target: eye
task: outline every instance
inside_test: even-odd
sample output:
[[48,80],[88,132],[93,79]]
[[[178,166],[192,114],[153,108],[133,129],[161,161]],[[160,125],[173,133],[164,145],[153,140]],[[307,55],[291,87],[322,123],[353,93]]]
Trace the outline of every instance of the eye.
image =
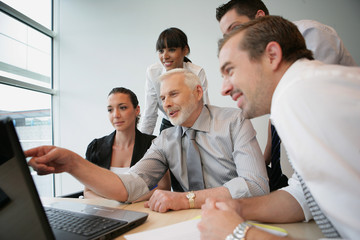
[[225,69],[225,71],[226,75],[227,75],[231,76],[233,73],[233,67],[229,67]]
[[126,110],[127,108],[127,106],[120,106],[119,109],[122,110]]
[[176,50],[176,48],[170,48],[169,51],[171,52],[175,52]]
[[161,54],[164,53],[164,49],[161,49],[157,51]]
[[113,110],[112,108],[108,108],[107,110],[110,114]]

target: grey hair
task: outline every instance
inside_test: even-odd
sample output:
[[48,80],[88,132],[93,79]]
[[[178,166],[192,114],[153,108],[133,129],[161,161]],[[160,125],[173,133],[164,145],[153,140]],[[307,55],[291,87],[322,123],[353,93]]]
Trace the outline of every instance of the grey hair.
[[165,79],[172,75],[181,73],[184,75],[185,79],[185,84],[192,90],[194,90],[199,84],[202,88],[201,82],[198,76],[192,72],[186,69],[182,68],[175,68],[163,74],[158,78],[158,82],[160,83]]

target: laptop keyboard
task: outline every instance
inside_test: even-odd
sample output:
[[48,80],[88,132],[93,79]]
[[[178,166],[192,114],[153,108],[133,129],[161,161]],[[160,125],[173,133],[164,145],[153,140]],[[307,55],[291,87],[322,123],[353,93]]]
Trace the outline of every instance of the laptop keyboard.
[[105,230],[116,228],[120,226],[124,225],[128,222],[124,221],[118,220],[96,216],[83,214],[54,208],[45,207],[45,211],[51,226],[53,228],[66,231],[77,234],[85,236],[90,236],[96,233],[101,232]]

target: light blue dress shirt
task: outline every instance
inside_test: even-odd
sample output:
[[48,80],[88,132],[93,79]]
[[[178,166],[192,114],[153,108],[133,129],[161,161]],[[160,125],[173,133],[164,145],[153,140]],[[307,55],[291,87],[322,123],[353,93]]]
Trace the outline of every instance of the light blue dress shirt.
[[[224,108],[208,105],[204,105],[201,113],[192,128],[197,131],[195,140],[199,148],[203,169],[204,185],[206,189],[223,186],[227,188],[233,198],[239,198],[263,195],[269,193],[268,179],[263,156],[256,138],[256,133],[250,121],[244,118],[240,109],[230,108]],[[187,143],[185,133],[187,128],[179,126],[175,126],[164,130],[153,142],[151,146],[142,159],[125,174],[119,175],[125,186],[129,195],[128,201],[130,202],[135,200],[153,188],[163,176],[168,169],[170,169],[184,190],[188,191],[189,186],[188,181],[186,161],[186,155]]]

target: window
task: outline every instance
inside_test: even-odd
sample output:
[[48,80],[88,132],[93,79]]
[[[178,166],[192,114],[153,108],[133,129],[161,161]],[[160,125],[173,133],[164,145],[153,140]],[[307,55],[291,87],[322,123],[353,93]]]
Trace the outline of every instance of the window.
[[[53,42],[54,34],[52,30],[52,0],[6,0],[0,2],[0,118],[8,117],[12,118],[22,146],[25,149],[41,145],[53,145],[52,98],[54,94],[52,77],[53,49]],[[54,196],[54,177],[51,175],[45,176],[38,176],[34,172],[33,177],[39,192],[41,196]]]

